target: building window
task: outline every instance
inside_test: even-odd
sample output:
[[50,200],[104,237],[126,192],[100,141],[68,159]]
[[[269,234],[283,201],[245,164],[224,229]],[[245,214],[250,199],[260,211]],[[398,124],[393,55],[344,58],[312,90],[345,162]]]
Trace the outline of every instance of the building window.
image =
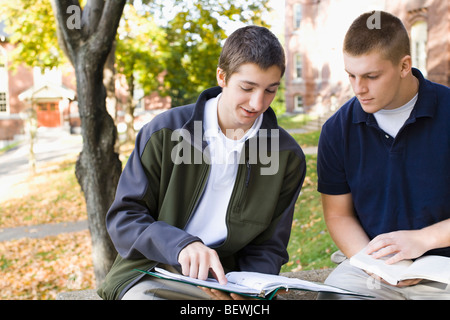
[[303,97],[300,95],[296,95],[294,98],[294,112],[301,113],[305,113],[303,102]]
[[295,4],[294,7],[294,29],[299,29],[301,24],[302,18],[302,5],[300,4]]
[[295,56],[295,79],[301,79],[302,77],[302,67],[303,69],[302,55],[299,53],[298,52]]
[[323,66],[318,66],[317,71],[317,75],[316,82],[320,84],[322,83],[323,79],[323,68],[324,70]]
[[7,55],[5,50],[1,47],[0,48],[0,113],[3,113],[8,112],[8,82],[7,61]]
[[0,112],[6,112],[7,110],[7,103],[6,92],[0,92]]
[[413,67],[418,68],[422,72],[425,77],[427,76],[427,49],[428,27],[426,21],[419,21],[414,23],[411,30],[411,46]]

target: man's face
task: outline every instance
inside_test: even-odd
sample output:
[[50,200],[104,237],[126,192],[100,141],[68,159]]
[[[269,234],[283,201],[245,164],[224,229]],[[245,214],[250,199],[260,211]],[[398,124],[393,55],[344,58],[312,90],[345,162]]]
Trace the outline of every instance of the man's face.
[[349,79],[355,94],[361,104],[364,111],[368,113],[374,113],[382,109],[394,109],[400,107],[405,103],[400,88],[400,84],[402,76],[402,64],[394,65],[391,61],[384,59],[380,53],[373,51],[371,53],[359,56],[355,56],[344,53],[344,61],[345,69],[349,75]]
[[267,110],[275,97],[277,91],[280,84],[281,75],[281,71],[278,66],[273,66],[264,71],[254,63],[248,63],[243,65],[227,79],[226,79],[222,69],[218,68],[217,73],[218,84],[222,87],[223,91],[219,103],[218,114],[219,124],[223,132],[228,129],[240,129],[247,131],[253,124],[257,117]]

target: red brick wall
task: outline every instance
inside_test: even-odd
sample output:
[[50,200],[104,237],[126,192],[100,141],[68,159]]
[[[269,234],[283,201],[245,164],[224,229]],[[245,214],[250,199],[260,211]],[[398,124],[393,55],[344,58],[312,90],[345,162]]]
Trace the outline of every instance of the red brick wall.
[[[315,112],[316,102],[321,101],[325,109],[329,109],[333,100],[339,106],[353,94],[348,84],[348,78],[343,69],[342,56],[342,42],[349,25],[359,15],[370,10],[384,10],[395,14],[402,20],[409,32],[414,23],[419,20],[427,21],[428,27],[427,62],[427,78],[450,87],[450,2],[438,0],[401,0],[395,1],[373,0],[286,0],[285,17],[285,46],[287,58],[286,83],[286,111],[292,111],[294,107],[294,97],[298,94],[303,96],[304,107],[307,112]],[[295,65],[294,60],[295,52],[301,52],[303,59],[303,78],[300,82],[293,79]],[[293,25],[294,18],[293,8],[296,3],[302,4],[302,23],[299,30],[294,30]]]

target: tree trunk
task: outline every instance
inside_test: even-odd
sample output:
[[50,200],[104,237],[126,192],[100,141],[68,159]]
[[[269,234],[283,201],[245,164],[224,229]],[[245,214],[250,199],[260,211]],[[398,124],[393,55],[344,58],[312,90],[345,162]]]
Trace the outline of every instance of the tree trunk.
[[[113,119],[116,126],[117,126],[117,99],[115,89],[115,77],[116,79],[115,61],[116,41],[114,41],[112,48],[108,56],[104,66],[103,73],[103,82],[105,86],[106,90],[106,107],[107,111]],[[115,145],[115,150],[118,154],[120,151],[120,142],[117,137]]]
[[117,120],[117,100],[115,92],[115,77],[116,73],[115,68],[115,55],[116,45],[114,41],[111,51],[108,55],[105,65],[103,73],[104,75],[103,80],[106,90],[106,107],[108,112],[114,120],[115,124]]
[[[113,44],[120,19],[126,0],[88,0],[83,10],[81,10],[78,0],[52,0],[53,9],[57,20],[59,40],[75,69],[78,103],[81,122],[81,132],[83,139],[83,147],[76,164],[76,176],[85,196],[90,231],[92,239],[93,263],[97,286],[101,283],[113,263],[116,253],[106,229],[105,222],[106,213],[114,199],[115,192],[122,168],[118,155],[114,150],[117,134],[117,130],[113,120],[106,109],[106,91],[103,82],[103,71],[105,62]],[[73,20],[82,22],[78,24],[68,23]]]
[[122,167],[118,155],[114,150],[117,135],[117,131],[113,120],[106,109],[106,91],[102,80],[103,70],[102,66],[90,64],[92,60],[80,54],[79,62],[76,67],[78,95],[83,141],[83,148],[76,165],[76,176],[85,196],[90,231],[92,239],[93,260],[95,276],[98,284],[106,276],[116,255],[117,254],[106,230],[105,221],[106,214],[114,198],[116,188]]

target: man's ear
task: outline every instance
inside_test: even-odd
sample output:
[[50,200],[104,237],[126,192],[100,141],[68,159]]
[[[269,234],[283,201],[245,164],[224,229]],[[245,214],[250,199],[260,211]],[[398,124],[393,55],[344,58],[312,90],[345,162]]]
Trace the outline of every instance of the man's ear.
[[216,74],[218,85],[223,88],[225,87],[227,83],[226,82],[226,75],[222,68],[217,68]]
[[412,59],[410,55],[406,55],[406,56],[402,58],[400,62],[401,74],[402,78],[404,78],[411,72],[412,68]]

